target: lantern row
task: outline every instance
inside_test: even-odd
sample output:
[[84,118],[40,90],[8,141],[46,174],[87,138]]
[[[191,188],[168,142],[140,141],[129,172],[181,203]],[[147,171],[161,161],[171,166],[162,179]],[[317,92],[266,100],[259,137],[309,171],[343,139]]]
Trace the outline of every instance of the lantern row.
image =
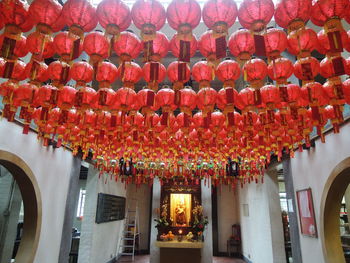
[[[70,145],[76,153],[80,148],[86,156],[91,150],[99,170],[139,183],[152,182],[154,175],[168,181],[174,176],[197,182],[198,178],[211,178],[213,184],[224,183],[235,184],[239,179],[242,184],[262,177],[264,165],[269,162],[271,151],[281,156],[283,150],[293,152],[293,147],[309,141],[309,136],[314,125],[324,142],[322,129],[328,119],[332,121],[335,132],[339,132],[339,125],[343,120],[342,110],[345,103],[349,103],[349,81],[343,82],[341,76],[348,73],[349,63],[340,54],[349,45],[348,35],[342,27],[341,22],[349,1],[313,1],[290,0],[280,1],[275,10],[272,1],[244,0],[238,11],[239,22],[246,28],[233,33],[228,42],[228,47],[239,63],[229,59],[220,63],[220,59],[226,56],[226,36],[228,28],[234,23],[237,15],[237,7],[233,1],[208,1],[203,10],[203,19],[210,29],[202,35],[198,43],[192,33],[201,16],[195,1],[174,0],[169,6],[167,12],[168,23],[178,32],[169,43],[165,35],[158,31],[165,23],[165,10],[158,1],[137,1],[130,12],[121,1],[105,0],[95,9],[86,0],[68,0],[62,8],[56,1],[34,0],[29,8],[25,3],[11,0],[0,2],[0,9],[13,12],[1,12],[5,30],[0,39],[1,50],[0,75],[9,80],[0,86],[4,104],[3,116],[11,121],[20,106],[20,118],[25,121],[24,133],[28,132],[29,123],[34,119],[46,146],[52,137],[58,137],[58,146],[63,142]],[[183,84],[190,79],[191,71],[188,62],[198,48],[208,60],[196,63],[192,69],[192,75],[201,88],[198,93]],[[168,53],[169,47],[178,60],[170,64],[167,70],[159,61]],[[265,29],[274,13],[277,24],[288,29],[288,37],[281,29]],[[314,23],[325,28],[317,34],[304,26],[310,15]],[[141,40],[132,32],[121,32],[130,25],[131,19],[141,30]],[[241,73],[248,85],[238,93],[233,86]],[[105,60],[113,50],[121,59],[119,68]],[[209,86],[215,75],[224,83],[219,93]],[[148,87],[136,93],[133,89],[134,85],[143,75]],[[299,59],[294,64],[280,54],[287,49]],[[142,69],[131,60],[139,56],[142,49],[145,64]],[[173,88],[157,89],[167,74]],[[327,56],[319,63],[310,53],[316,49]],[[124,86],[115,91],[110,86],[119,75]],[[90,61],[71,62],[84,51],[89,55]],[[302,81],[302,87],[287,82],[292,73]],[[52,57],[56,52],[61,58],[47,66],[42,59]],[[84,34],[97,26],[97,19],[106,31]],[[31,61],[26,65],[17,58],[27,55],[28,51],[32,53]],[[323,85],[313,80],[318,73],[329,80]],[[99,82],[98,92],[87,85],[93,78]],[[21,33],[28,31],[34,24],[37,30],[26,38]],[[53,38],[52,33],[60,30],[65,25],[69,26],[69,32],[60,32]],[[251,58],[253,54],[267,56],[268,66],[264,60]],[[264,85],[267,74],[277,85]],[[70,77],[76,81],[75,88],[66,85]],[[50,77],[52,85],[40,85]],[[120,157],[141,161],[123,161]],[[181,113],[175,116],[174,109],[180,109]],[[18,84],[28,77],[29,83]],[[286,10],[297,10],[292,15]],[[162,114],[155,113],[161,107]],[[196,107],[201,111],[193,114]]]

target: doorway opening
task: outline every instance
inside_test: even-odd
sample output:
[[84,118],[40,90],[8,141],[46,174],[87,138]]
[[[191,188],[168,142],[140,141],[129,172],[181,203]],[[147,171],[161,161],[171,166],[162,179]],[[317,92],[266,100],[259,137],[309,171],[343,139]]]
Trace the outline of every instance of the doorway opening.
[[9,152],[0,150],[0,209],[2,213],[0,216],[0,262],[9,263],[14,262],[33,263],[38,245],[41,225],[41,200],[39,188],[33,173],[27,164],[17,156]]
[[[324,233],[323,238],[325,249],[325,255],[329,262],[336,262],[343,263],[350,262],[350,236],[346,205],[347,189],[350,183],[350,158],[347,158],[335,167],[326,185],[322,198],[323,217],[321,217],[321,224]],[[350,204],[350,197],[349,202]]]

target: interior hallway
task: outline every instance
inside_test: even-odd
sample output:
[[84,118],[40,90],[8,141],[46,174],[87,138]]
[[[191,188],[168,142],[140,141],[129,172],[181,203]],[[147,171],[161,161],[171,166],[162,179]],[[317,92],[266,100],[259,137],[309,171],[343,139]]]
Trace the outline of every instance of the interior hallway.
[[[244,261],[240,259],[237,259],[225,257],[213,257],[213,263],[244,263]],[[134,263],[149,263],[150,261],[150,256],[148,255],[144,255],[140,256],[135,256],[135,258]],[[118,261],[119,263],[124,262],[133,262],[131,261],[126,261],[126,259],[122,258]]]

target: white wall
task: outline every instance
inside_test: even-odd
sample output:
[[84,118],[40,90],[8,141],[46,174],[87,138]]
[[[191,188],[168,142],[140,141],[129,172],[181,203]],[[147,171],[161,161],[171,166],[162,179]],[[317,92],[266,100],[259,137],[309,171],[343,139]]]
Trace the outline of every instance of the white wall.
[[151,195],[151,189],[147,184],[143,185],[137,186],[137,188],[135,184],[130,184],[127,188],[127,202],[132,199],[136,199],[138,205],[139,219],[139,226],[141,235],[140,236],[140,250],[147,250],[149,245],[150,225],[150,217]]
[[57,149],[42,147],[38,141],[35,133],[31,132],[27,135],[22,134],[22,127],[14,123],[10,123],[3,119],[0,123],[0,150],[7,151],[12,153],[20,158],[29,166],[37,181],[41,193],[42,207],[42,223],[38,248],[35,258],[34,263],[57,263],[59,254],[62,231],[69,180],[73,157],[70,151],[59,148]]
[[[256,184],[255,182],[246,185],[242,188],[239,188],[239,204],[242,240],[242,253],[247,259],[254,263],[281,263],[285,262],[285,257],[281,211],[278,196],[278,186],[276,180],[265,174],[265,182]],[[310,263],[317,261],[309,261]]]
[[100,180],[98,177],[98,171],[90,166],[86,186],[86,198],[84,210],[84,214],[81,229],[81,235],[78,260],[79,263],[106,263],[116,256],[117,250],[124,225],[124,220],[115,221],[106,223],[97,224],[95,223],[97,203],[98,193],[103,193],[125,197],[126,193],[125,186],[120,181],[111,180],[104,175]]
[[237,189],[232,189],[231,186],[222,185],[218,187],[217,196],[217,203],[218,225],[218,246],[219,252],[227,253],[227,241],[230,237],[232,233],[232,224],[239,224],[239,213],[238,194]]
[[[330,133],[326,135],[326,143],[324,144],[317,140],[315,148],[311,148],[310,150],[295,154],[295,158],[290,160],[295,191],[311,187],[313,197],[317,228],[320,235],[322,235],[320,223],[320,218],[321,198],[327,181],[332,171],[336,165],[346,158],[350,156],[350,124],[341,127],[340,134]],[[317,238],[312,238],[301,235],[300,238],[303,262],[311,262],[324,263],[326,262],[322,251],[322,244],[321,237]]]

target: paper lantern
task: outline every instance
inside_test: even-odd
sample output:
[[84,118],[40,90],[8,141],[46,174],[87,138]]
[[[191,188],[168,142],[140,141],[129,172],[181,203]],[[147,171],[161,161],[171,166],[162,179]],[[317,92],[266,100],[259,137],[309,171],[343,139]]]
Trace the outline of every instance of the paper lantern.
[[166,69],[164,65],[158,62],[147,62],[144,66],[142,70],[143,70],[143,76],[146,82],[149,83],[149,87],[151,88],[158,89],[158,84],[164,81],[164,80],[166,76]]
[[199,82],[201,88],[202,87],[208,85],[210,85],[210,81],[212,81],[213,80],[215,76],[215,72],[214,65],[213,66],[210,62],[204,61],[200,61],[195,64],[194,65],[192,69],[192,75],[195,80],[195,81]]
[[50,64],[48,68],[48,73],[49,77],[53,82],[56,85],[60,85],[65,84],[71,79],[70,72],[70,66],[66,62],[60,61],[55,61],[51,63]]
[[160,61],[160,59],[166,56],[168,52],[169,48],[169,41],[165,34],[164,34],[160,32],[156,32],[155,35],[143,38],[143,42],[144,56],[145,61]]
[[238,63],[232,60],[224,60],[218,65],[216,69],[216,73],[215,73],[217,77],[220,81],[224,82],[224,86],[229,86],[234,87],[234,83],[240,76],[241,71]]
[[53,56],[55,52],[53,44],[53,39],[51,36],[42,34],[42,33],[36,31],[27,36],[26,46],[27,50],[32,53],[35,58],[40,61],[44,59],[49,58]]
[[349,0],[316,0],[318,1],[313,1],[311,11],[311,20],[315,25],[320,26],[322,27],[327,21],[333,18],[335,18],[340,19],[344,17],[347,9],[348,4]]
[[[26,37],[22,35],[14,35],[4,33],[0,35],[0,48],[5,52],[2,52],[2,57],[6,59],[9,59],[14,60],[20,57],[23,57],[27,55],[28,51],[26,45]],[[13,48],[12,45],[8,42],[11,42],[15,41],[14,46]],[[11,52],[12,47],[13,49]]]
[[312,80],[319,74],[320,68],[320,64],[318,60],[316,58],[312,57],[308,57],[304,58],[301,58],[296,61],[294,65],[294,73],[297,78],[301,80]]
[[182,87],[185,82],[189,81],[191,74],[190,68],[188,64],[184,62],[175,61],[171,63],[170,63],[167,69],[167,74],[169,79],[175,86]]
[[285,83],[286,83],[288,78],[294,73],[294,68],[292,63],[290,60],[281,57],[270,62],[268,66],[268,74],[271,79],[275,80],[278,84]]
[[38,25],[40,32],[47,34],[51,32],[53,26],[59,18],[61,14],[62,8],[62,6],[55,0],[34,0],[31,4],[29,8],[29,16],[31,20],[32,20],[34,24]]
[[274,28],[269,28],[266,33],[265,36],[265,45],[267,56],[271,58],[277,57],[286,49],[287,45],[287,37],[286,33],[282,30]]
[[[226,48],[227,48],[226,44],[226,40],[221,36],[217,37],[213,31],[209,30],[202,34],[202,35],[199,40],[198,44],[198,48],[202,55],[208,59],[209,61],[213,61],[215,60],[226,56]],[[219,43],[217,42],[221,39],[225,40]]]
[[9,30],[9,26],[11,27],[10,31],[13,33],[17,34],[21,31],[26,32],[30,30],[33,26],[33,22],[30,18],[29,11],[29,6],[27,2],[25,1],[1,1],[0,4],[0,9],[1,19],[3,23],[7,27],[7,31]]
[[316,32],[313,30],[309,28],[301,28],[301,29],[293,31],[288,35],[288,52],[289,52],[294,55],[299,56],[305,57],[310,55],[313,50],[317,49],[318,45],[318,41]]
[[143,74],[141,67],[137,64],[133,62],[124,62],[119,66],[118,71],[118,76],[120,76],[124,86],[132,88],[134,87],[134,84],[140,80]]
[[74,35],[67,32],[59,32],[55,37],[53,41],[53,44],[55,52],[61,57],[61,59],[67,62],[74,59],[79,57],[83,50],[83,44],[78,37]]
[[257,58],[250,60],[246,62],[242,70],[245,76],[247,82],[248,81],[252,85],[260,84],[263,79],[267,76],[267,67],[266,63],[262,60]]
[[130,10],[128,6],[121,0],[102,0],[97,7],[96,13],[98,20],[101,25],[105,29],[107,33],[113,35],[117,35],[121,32],[125,30],[129,27],[131,23],[131,19]]
[[71,78],[75,80],[77,83],[77,85],[82,85],[83,87],[86,83],[91,82],[93,77],[94,71],[93,67],[88,63],[84,61],[79,61],[81,62],[75,62],[70,69],[70,74]]
[[104,59],[108,57],[109,53],[109,43],[107,39],[102,33],[102,32],[97,31],[89,33],[85,37],[83,47],[85,52],[89,55],[93,63],[95,63]]
[[108,86],[116,80],[118,76],[118,69],[115,65],[108,61],[103,61],[97,65],[96,74],[96,79],[99,83],[100,88],[101,87],[105,87]]
[[195,54],[197,50],[197,40],[195,36],[187,34],[187,35],[178,34],[176,33],[173,37],[170,42],[170,49],[172,53],[175,57],[179,58],[180,61],[189,61],[191,57],[193,57]]
[[238,29],[240,30],[234,32],[230,37],[228,44],[229,49],[233,56],[238,57],[239,60],[244,61],[249,60],[254,53],[255,51],[255,45],[254,38],[250,32],[246,29]]
[[142,45],[140,40],[135,34],[131,32],[126,31],[119,34],[118,39],[114,42],[114,49],[117,55],[120,56],[122,61],[130,61],[130,60],[135,58],[138,56],[142,49]]

